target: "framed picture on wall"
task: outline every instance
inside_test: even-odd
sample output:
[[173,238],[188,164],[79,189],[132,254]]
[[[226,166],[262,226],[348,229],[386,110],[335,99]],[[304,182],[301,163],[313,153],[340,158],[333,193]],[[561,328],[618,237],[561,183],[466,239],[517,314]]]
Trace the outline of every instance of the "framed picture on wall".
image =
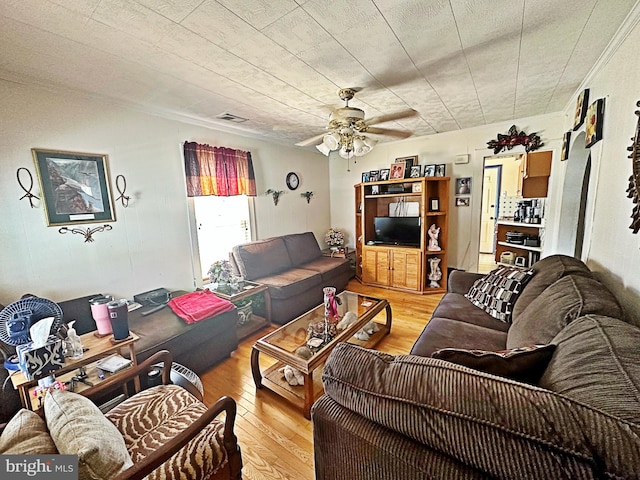
[[572,131],[568,131],[564,133],[562,147],[560,160],[563,161],[567,160],[569,155],[570,142],[571,136]]
[[456,207],[469,206],[470,204],[470,197],[457,197],[455,203]]
[[110,190],[107,155],[53,150],[32,149],[33,156],[40,185],[47,225],[52,226],[115,221],[115,217]]
[[578,96],[576,102],[576,106],[574,114],[574,120],[573,131],[577,130],[584,122],[587,111],[589,96],[589,89],[584,89]]
[[456,179],[455,191],[456,195],[467,195],[471,194],[471,177],[462,177]]
[[585,145],[587,149],[602,139],[603,135],[604,105],[604,98],[601,98],[592,103],[589,107],[587,111],[586,123],[585,130],[586,136]]

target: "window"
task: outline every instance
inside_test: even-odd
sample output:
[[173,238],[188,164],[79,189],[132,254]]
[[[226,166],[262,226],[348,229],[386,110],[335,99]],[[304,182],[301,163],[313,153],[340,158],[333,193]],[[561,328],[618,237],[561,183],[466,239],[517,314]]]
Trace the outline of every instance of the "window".
[[207,273],[212,263],[218,260],[227,260],[233,246],[251,241],[252,237],[253,199],[244,195],[226,197],[218,196],[205,196],[193,197],[196,224],[197,240],[202,278],[208,277]]

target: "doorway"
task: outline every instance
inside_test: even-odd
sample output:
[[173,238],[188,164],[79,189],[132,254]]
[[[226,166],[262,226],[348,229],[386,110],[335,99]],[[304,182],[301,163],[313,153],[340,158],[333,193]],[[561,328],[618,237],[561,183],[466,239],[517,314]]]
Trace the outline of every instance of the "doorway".
[[509,216],[509,211],[502,212],[500,208],[505,209],[506,205],[511,205],[513,199],[521,197],[521,183],[523,163],[523,154],[491,155],[484,158],[481,204],[480,234],[478,256],[478,273],[487,273],[496,268],[495,255],[495,232],[496,222],[500,216]]
[[584,147],[585,141],[585,133],[581,132],[576,138],[570,151],[566,169],[562,193],[562,198],[559,223],[557,252],[581,259],[584,241],[586,211],[591,168],[591,161],[590,150]]

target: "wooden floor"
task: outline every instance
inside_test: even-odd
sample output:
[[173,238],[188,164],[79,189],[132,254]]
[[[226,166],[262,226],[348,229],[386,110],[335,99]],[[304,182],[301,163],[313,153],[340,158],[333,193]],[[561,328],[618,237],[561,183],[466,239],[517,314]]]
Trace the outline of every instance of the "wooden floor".
[[[243,341],[237,350],[229,358],[201,376],[205,391],[205,403],[211,406],[220,396],[227,395],[236,400],[238,408],[235,431],[241,448],[244,463],[243,479],[277,479],[314,480],[313,457],[312,423],[304,418],[301,410],[280,397],[264,389],[256,391],[251,374],[250,365],[251,347],[256,340],[276,327],[270,327]],[[393,324],[391,333],[375,348],[393,354],[407,354],[430,317],[442,295],[418,295],[364,286],[353,279],[346,289],[389,300],[392,307]],[[260,355],[261,366],[266,366],[268,357]]]

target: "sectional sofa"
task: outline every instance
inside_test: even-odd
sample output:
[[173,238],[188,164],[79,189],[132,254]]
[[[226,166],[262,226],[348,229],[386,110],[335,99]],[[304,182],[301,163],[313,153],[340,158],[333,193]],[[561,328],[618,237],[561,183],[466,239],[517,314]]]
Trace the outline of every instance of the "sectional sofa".
[[[532,265],[533,275],[513,304],[511,322],[499,321],[464,297],[481,275],[453,271],[446,293],[408,355],[393,356],[347,344],[337,346],[325,364],[323,379],[326,394],[312,406],[316,480],[367,478],[390,480],[436,478],[459,479],[521,479],[548,478],[561,479],[640,478],[640,329],[626,320],[614,295],[598,282],[584,262],[557,254]],[[514,356],[494,353],[502,349],[527,348]],[[529,369],[529,379],[513,380],[513,375],[522,369]],[[544,345],[545,358],[537,357],[532,345]],[[517,367],[514,372],[500,371],[504,366]]]
[[313,233],[306,232],[298,234],[292,234],[251,242],[233,247],[230,256],[230,262],[234,271],[245,279],[267,286],[271,299],[271,321],[280,324],[284,324],[323,302],[323,287],[332,286],[339,292],[343,290],[354,273],[347,259],[324,256]]

